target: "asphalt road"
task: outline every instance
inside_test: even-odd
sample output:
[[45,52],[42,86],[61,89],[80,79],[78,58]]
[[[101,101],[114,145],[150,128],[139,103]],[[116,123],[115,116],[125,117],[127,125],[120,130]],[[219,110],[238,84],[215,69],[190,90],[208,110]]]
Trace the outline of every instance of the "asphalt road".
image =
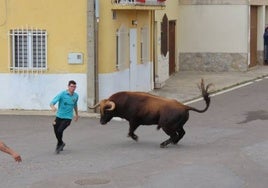
[[[124,121],[113,121],[105,126],[101,126],[98,119],[82,118],[76,123],[74,122],[65,132],[64,139],[66,143],[65,151],[58,155],[54,154],[56,142],[53,132],[52,123],[54,117],[46,116],[26,116],[0,115],[0,139],[4,140],[6,144],[18,151],[22,156],[23,162],[19,164],[15,163],[11,157],[0,152],[0,188],[45,188],[49,187],[64,188],[88,187],[99,188],[124,188],[128,187],[135,188],[143,187],[148,188],[186,188],[266,188],[268,184],[268,128],[267,124],[268,116],[267,106],[268,102],[268,80],[265,79],[247,86],[219,95],[212,97],[211,105],[208,111],[202,114],[191,112],[190,118],[185,127],[186,134],[178,145],[171,145],[167,148],[160,148],[159,144],[168,138],[162,130],[157,131],[155,126],[140,126],[135,133],[139,136],[139,143],[126,137],[128,130],[128,124]],[[205,104],[201,101],[189,105],[202,108]]]

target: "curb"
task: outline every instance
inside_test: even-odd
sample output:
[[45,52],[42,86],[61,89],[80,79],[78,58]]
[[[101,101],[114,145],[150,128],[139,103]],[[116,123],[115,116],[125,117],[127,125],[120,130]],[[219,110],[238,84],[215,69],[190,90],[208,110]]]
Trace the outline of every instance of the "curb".
[[[14,115],[37,116],[50,116],[54,117],[55,115],[55,113],[51,111],[47,110],[0,110],[0,115]],[[78,112],[79,116],[80,117],[97,118],[100,116],[98,113],[93,113],[81,111]]]

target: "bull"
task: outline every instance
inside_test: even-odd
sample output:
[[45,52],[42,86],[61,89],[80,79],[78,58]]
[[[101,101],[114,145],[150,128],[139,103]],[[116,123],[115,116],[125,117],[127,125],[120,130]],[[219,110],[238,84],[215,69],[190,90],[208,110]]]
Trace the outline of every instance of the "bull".
[[129,122],[129,131],[128,136],[132,138],[133,140],[138,141],[138,136],[134,133],[137,128],[141,125],[157,125],[157,130],[161,129],[170,137],[160,144],[161,149],[171,143],[176,144],[182,139],[185,134],[185,131],[183,127],[189,118],[189,111],[194,111],[199,113],[203,113],[209,108],[210,102],[210,98],[208,90],[211,84],[205,85],[203,79],[201,79],[201,83],[198,86],[201,92],[203,98],[206,104],[205,108],[201,110],[183,104],[174,99],[169,99],[162,97],[143,92],[135,92],[125,91],[116,93],[112,95],[107,99],[103,99],[97,104],[88,108],[95,109],[100,106],[100,123],[105,124],[109,122],[113,117],[119,117],[125,119]]

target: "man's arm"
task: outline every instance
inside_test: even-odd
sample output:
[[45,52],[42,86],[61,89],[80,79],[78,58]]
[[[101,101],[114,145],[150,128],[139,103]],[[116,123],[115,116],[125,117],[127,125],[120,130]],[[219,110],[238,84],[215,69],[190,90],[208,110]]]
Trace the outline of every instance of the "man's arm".
[[57,111],[57,107],[56,109],[55,105],[58,101],[59,103],[59,101],[61,97],[62,93],[59,93],[58,95],[54,97],[52,101],[50,102],[50,106],[53,112],[56,112]]
[[51,102],[50,106],[53,112],[56,112],[57,110],[57,109]]
[[22,161],[21,156],[13,150],[7,146],[6,146],[4,142],[0,141],[0,150],[12,156],[13,157],[15,161],[20,162]]
[[74,120],[77,121],[78,119],[78,107],[76,106],[74,107],[75,115]]

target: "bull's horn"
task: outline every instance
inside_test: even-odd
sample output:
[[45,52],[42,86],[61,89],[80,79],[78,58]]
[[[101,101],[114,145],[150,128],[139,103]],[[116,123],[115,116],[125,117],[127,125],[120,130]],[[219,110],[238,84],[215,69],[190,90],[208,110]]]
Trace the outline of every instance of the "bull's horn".
[[100,106],[100,103],[95,104],[97,105],[92,106],[88,106],[89,109],[94,109]]
[[111,107],[107,109],[105,110],[111,111],[115,109],[115,103],[111,101],[108,101],[107,104],[111,106]]

